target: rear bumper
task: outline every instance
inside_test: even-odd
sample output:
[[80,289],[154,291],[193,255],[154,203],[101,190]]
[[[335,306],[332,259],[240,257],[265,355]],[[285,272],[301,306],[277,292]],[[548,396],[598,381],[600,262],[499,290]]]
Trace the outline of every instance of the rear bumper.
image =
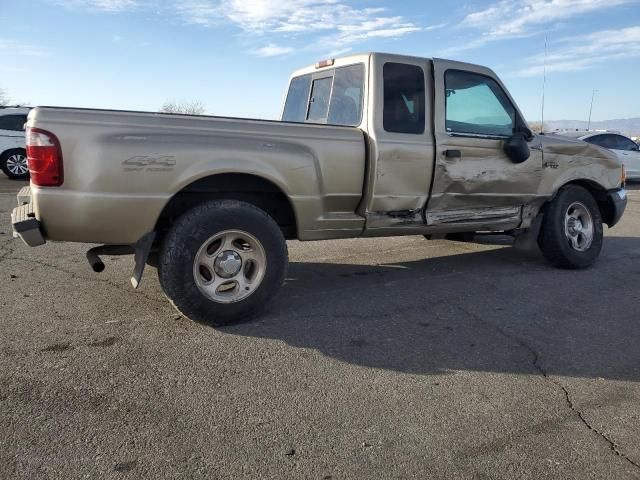
[[42,245],[47,242],[43,236],[40,223],[36,218],[31,201],[30,188],[25,186],[17,195],[19,206],[12,211],[11,220],[14,238],[20,238],[27,246],[34,247]]
[[616,225],[621,219],[626,209],[627,204],[628,200],[626,190],[623,188],[608,192],[608,202],[611,208],[609,221],[607,222],[610,228]]

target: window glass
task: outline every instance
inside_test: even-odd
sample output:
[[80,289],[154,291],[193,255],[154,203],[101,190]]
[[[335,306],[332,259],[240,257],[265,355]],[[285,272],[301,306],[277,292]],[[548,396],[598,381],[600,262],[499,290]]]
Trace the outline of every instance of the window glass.
[[327,123],[334,125],[353,126],[360,124],[362,115],[363,96],[364,84],[364,65],[361,64],[337,69],[336,68],[333,86],[333,91],[331,99]]
[[585,141],[585,142],[599,146],[606,148],[610,148],[607,145],[606,139],[607,135],[597,135],[595,136],[589,137],[583,140]]
[[27,120],[27,115],[5,115],[0,117],[0,130],[20,131],[24,131],[24,125]]
[[612,135],[613,139],[612,140],[612,144],[616,146],[610,148],[621,150],[628,151],[636,150],[637,146],[634,142],[627,138],[623,136],[619,135]]
[[417,66],[394,63],[386,63],[383,68],[384,86],[384,107],[383,118],[384,128],[387,132],[413,134],[422,134],[425,130],[425,80],[423,68]]
[[502,89],[493,79],[482,75],[469,72],[454,70],[448,70],[445,76],[446,100],[446,131],[450,132],[486,135],[511,136],[514,130],[516,115],[515,109]]
[[306,116],[310,90],[311,86],[311,75],[306,75],[300,77],[294,78],[291,82],[285,105],[282,121],[290,122],[304,122]]
[[312,86],[310,102],[307,118],[308,121],[313,122],[323,123],[326,121],[330,98],[332,82],[332,77],[325,77],[314,80]]

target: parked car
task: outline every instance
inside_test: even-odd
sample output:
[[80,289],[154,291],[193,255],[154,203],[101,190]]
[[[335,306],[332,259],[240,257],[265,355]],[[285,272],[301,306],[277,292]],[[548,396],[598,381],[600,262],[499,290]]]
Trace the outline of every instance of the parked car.
[[625,166],[628,180],[636,181],[640,180],[640,147],[632,139],[617,132],[597,132],[582,132],[574,136],[581,140],[591,144],[606,148],[614,152]]
[[29,178],[29,174],[25,146],[25,137],[24,126],[27,120],[27,115],[30,108],[10,107],[10,108],[0,108],[0,168],[10,179],[24,179]]
[[532,134],[510,94],[493,71],[485,67],[452,61],[383,54],[368,54],[321,62],[296,72],[291,79],[281,121],[47,107],[33,109],[27,124],[27,144],[32,184],[21,191],[12,218],[14,233],[31,246],[43,245],[47,240],[100,243],[86,253],[95,272],[105,269],[99,255],[135,254],[132,284],[138,286],[146,262],[157,266],[161,287],[184,316],[218,324],[244,318],[262,309],[284,283],[287,261],[287,239],[314,240],[401,235],[442,235],[492,231],[513,235],[521,245],[538,245],[551,263],[564,268],[586,268],[596,261],[603,245],[603,223],[613,227],[621,219],[627,203],[621,163],[612,152],[576,140]]

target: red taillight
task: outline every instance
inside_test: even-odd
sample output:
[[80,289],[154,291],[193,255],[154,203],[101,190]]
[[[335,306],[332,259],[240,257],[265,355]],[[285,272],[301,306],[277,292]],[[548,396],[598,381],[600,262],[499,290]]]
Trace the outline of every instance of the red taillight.
[[29,169],[31,181],[34,185],[41,186],[61,186],[64,180],[63,173],[63,169],[62,154],[59,142],[55,135],[49,132],[35,128],[27,128],[26,133],[26,145]]

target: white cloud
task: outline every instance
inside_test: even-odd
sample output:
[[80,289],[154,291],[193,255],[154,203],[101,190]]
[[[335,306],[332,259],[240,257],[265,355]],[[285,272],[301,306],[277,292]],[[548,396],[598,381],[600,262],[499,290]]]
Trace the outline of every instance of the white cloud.
[[[320,39],[312,43],[317,49],[334,50],[343,50],[352,44],[374,38],[398,38],[420,30],[420,27],[401,16],[390,16],[384,8],[357,8],[348,4],[346,0],[179,0],[177,4],[178,10],[187,23],[207,26],[218,25],[224,21],[229,21],[247,33],[257,36],[267,36],[271,39],[276,38],[289,38],[320,33]],[[261,49],[266,53],[277,52],[281,54],[279,49],[272,49],[275,45],[270,43]],[[288,49],[288,53],[294,49]]]
[[503,0],[483,10],[467,15],[463,21],[463,25],[471,26],[485,30],[485,35],[492,37],[506,37],[526,34],[532,26],[544,25],[574,17],[582,14],[613,7],[636,1],[634,0]]
[[0,50],[3,54],[8,55],[12,54],[18,56],[41,56],[45,54],[45,50],[39,47],[20,41],[9,39],[0,39]]
[[556,23],[578,16],[611,8],[626,4],[637,3],[639,0],[501,0],[481,10],[467,15],[462,21],[460,26],[481,31],[479,36],[461,45],[455,46],[446,50],[445,54],[449,55],[481,47],[493,41],[529,36],[537,33],[541,30],[547,30]]
[[[604,30],[585,35],[564,39],[559,48],[550,51],[546,59],[546,72],[563,72],[584,70],[595,67],[601,63],[617,59],[623,59],[634,60],[640,56],[640,27],[631,27],[618,30]],[[524,68],[513,75],[515,76],[526,77],[542,75],[545,69],[545,55],[538,55],[529,60]]]
[[67,8],[83,8],[111,12],[115,12],[127,10],[137,7],[140,3],[136,0],[55,0],[55,3]]
[[[424,29],[402,16],[389,14],[387,8],[354,6],[355,0],[154,0],[48,0],[68,8],[79,8],[96,11],[117,12],[138,9],[149,9],[168,15],[176,15],[188,24],[206,27],[218,27],[225,24],[231,24],[251,35],[253,41],[261,41],[263,46],[251,52],[264,56],[282,55],[293,52],[293,48],[280,46],[284,41],[295,42],[298,49],[310,49],[330,51],[350,49],[353,44],[377,38],[395,39]],[[444,25],[434,25],[425,27],[425,31],[440,28]],[[358,5],[367,0],[358,0]]]
[[292,52],[294,48],[280,46],[272,43],[253,51],[255,55],[263,57],[272,57],[284,55]]

